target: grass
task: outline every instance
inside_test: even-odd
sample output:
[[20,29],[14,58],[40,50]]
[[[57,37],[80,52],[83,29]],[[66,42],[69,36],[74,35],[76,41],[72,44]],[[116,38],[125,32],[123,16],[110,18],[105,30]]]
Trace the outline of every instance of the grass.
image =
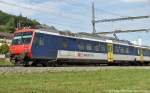
[[0,74],[0,93],[145,93],[150,93],[150,85],[149,87],[150,81],[150,70],[124,70],[122,69],[118,70],[112,69],[114,70],[109,69],[111,70],[88,71],[88,72],[83,71],[75,72],[55,72],[35,73],[26,73],[28,74],[22,73],[15,73],[13,74],[9,73],[5,74],[7,73]]
[[15,65],[12,63],[8,60],[4,59],[0,59],[0,66],[8,66]]

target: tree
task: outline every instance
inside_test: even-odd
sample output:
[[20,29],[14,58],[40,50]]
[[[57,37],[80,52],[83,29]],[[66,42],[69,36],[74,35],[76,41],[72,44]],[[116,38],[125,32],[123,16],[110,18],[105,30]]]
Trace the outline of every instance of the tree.
[[14,32],[15,28],[15,21],[13,17],[12,16],[6,24],[6,30],[5,28],[6,32],[10,32],[10,33]]
[[38,21],[30,19],[27,17],[23,17],[21,14],[18,16],[13,15],[5,13],[1,11],[0,12],[0,31],[1,31],[9,33],[13,33],[15,31],[15,27],[16,28],[18,23],[22,24],[21,25],[21,27],[30,27],[34,28],[39,25],[41,25]]
[[7,54],[9,51],[9,46],[5,43],[1,45],[0,48],[0,54]]

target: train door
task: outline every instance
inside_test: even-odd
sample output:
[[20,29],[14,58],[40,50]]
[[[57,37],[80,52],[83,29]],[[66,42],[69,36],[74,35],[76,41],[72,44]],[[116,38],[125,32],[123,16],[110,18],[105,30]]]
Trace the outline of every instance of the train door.
[[142,64],[144,61],[144,50],[142,49],[140,49],[140,60]]
[[113,44],[109,43],[110,44],[107,44],[108,53],[107,56],[108,62],[113,62],[114,61],[113,54]]

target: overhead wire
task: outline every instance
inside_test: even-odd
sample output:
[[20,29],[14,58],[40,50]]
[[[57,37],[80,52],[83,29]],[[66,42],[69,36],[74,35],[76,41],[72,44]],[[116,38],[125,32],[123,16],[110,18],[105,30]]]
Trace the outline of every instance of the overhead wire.
[[[31,8],[31,7],[20,6],[21,5],[13,4],[13,3],[10,3],[0,0],[0,3],[7,4],[7,5],[11,5],[11,6],[19,7],[19,8],[29,9],[29,10],[33,10],[33,11],[41,11],[41,12],[46,12],[47,11],[39,10],[39,9]],[[101,9],[96,8],[97,11],[100,11],[104,13],[111,14],[111,15],[120,16],[120,17],[125,17],[125,16],[115,13]],[[55,16],[61,16],[61,17],[69,18],[69,19],[73,19],[76,20],[76,18],[73,18],[69,16],[66,16],[66,15],[62,15],[62,13],[55,13],[50,11],[48,12],[51,13],[52,15],[55,15]],[[74,3],[66,2],[66,3],[71,4],[72,6],[74,6],[74,7],[80,7],[80,8],[84,8],[85,9],[87,8],[90,9],[90,7],[85,6],[85,3],[84,6],[83,5],[82,6],[75,5],[75,3],[73,4]],[[76,2],[77,1],[71,0],[71,2]],[[68,0],[63,0],[63,1],[68,1]],[[42,6],[43,7],[43,6]],[[86,7],[86,8],[85,7]]]
[[[74,0],[54,0],[57,1],[61,1],[65,2],[70,5],[75,7],[82,8],[87,10],[91,10],[91,7],[87,6],[87,5],[82,3],[82,5],[77,5],[78,2]],[[116,16],[122,17],[126,17],[128,16],[124,16],[120,14],[111,12],[109,11],[107,11],[103,9],[95,8],[95,10],[100,11],[104,13]],[[50,0],[50,1],[51,1],[52,0]]]
[[[12,3],[7,2],[0,0],[0,3],[7,5],[16,7],[25,9],[34,11],[39,12],[50,13],[55,16],[64,17],[62,18],[73,19],[69,16],[65,16],[58,13],[55,13],[50,11],[48,12],[49,11],[44,11],[37,8],[30,7],[22,6]],[[68,0],[62,0],[69,4],[75,7],[78,7],[86,9],[89,8],[89,7],[85,6],[85,3],[84,6],[75,5],[77,4],[75,3],[70,3],[73,2],[77,2],[73,0],[70,1],[72,2],[69,1],[68,3]],[[126,17],[124,16],[122,16],[122,15],[107,11],[106,11],[102,9],[94,8],[98,11],[102,11],[101,12],[113,15],[122,17]],[[57,24],[62,25],[64,24],[57,23]],[[42,7],[44,8],[43,5]],[[84,7],[88,7],[86,8]],[[50,20],[50,17],[49,18]],[[55,24],[56,24],[56,23],[55,22]],[[80,28],[81,28],[81,27],[80,26]]]
[[[37,12],[41,11],[39,12],[51,13],[51,15],[57,16],[69,19],[73,20],[77,20],[77,18],[74,18],[70,16],[63,15],[62,13],[58,13],[50,11],[48,11],[41,10],[37,8],[38,9],[31,7],[21,6],[16,4],[7,2],[0,0],[0,3],[7,5],[16,7],[25,9],[35,11],[39,11]],[[44,7],[43,5],[42,7]],[[45,9],[47,10],[47,8]]]
[[[45,15],[48,15],[47,18],[52,20],[52,18],[48,17],[49,15],[47,13],[49,13],[49,12],[43,11],[43,10],[35,9],[35,8],[31,8],[31,7],[20,6],[16,4],[8,3],[8,2],[2,1],[0,0],[0,3],[5,4],[5,5],[14,6],[14,7],[22,8],[27,10],[36,11],[36,12],[45,12],[46,14]],[[53,22],[51,21],[51,23],[57,24],[57,25],[66,26],[66,24],[65,25],[60,23]],[[78,26],[72,26],[72,27],[76,27],[77,28],[78,27],[78,28],[82,28]],[[50,13],[51,13],[51,12]],[[60,15],[59,15],[60,16]],[[62,16],[61,17],[62,17]],[[68,17],[67,17],[68,18]],[[48,20],[47,21],[48,21]]]
[[[128,17],[117,13],[116,13],[104,10],[105,9],[95,8],[95,10],[100,11],[104,13],[116,16],[123,17]],[[87,4],[82,4],[82,6],[76,5],[75,1],[76,2],[77,1],[71,0],[71,1],[75,3],[71,3],[67,2],[67,3],[72,5],[78,7],[86,9],[90,10],[92,8],[85,5]],[[62,0],[65,1],[69,1],[67,0]],[[87,8],[85,8],[85,7],[86,7]]]

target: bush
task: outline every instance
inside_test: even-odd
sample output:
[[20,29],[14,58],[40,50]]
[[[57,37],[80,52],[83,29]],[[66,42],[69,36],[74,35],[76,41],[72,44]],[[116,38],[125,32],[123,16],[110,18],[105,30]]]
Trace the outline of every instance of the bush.
[[9,46],[5,43],[4,45],[3,43],[0,47],[0,54],[7,54],[9,51]]

